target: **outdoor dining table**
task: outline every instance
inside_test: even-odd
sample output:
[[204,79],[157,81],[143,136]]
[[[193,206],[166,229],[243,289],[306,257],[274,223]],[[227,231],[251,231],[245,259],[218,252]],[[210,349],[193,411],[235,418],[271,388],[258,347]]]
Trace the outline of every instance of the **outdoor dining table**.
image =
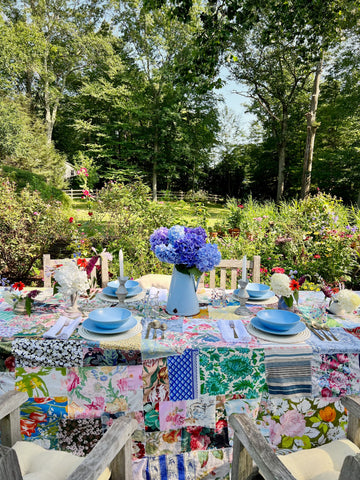
[[[226,302],[212,302],[210,290],[199,291],[200,313],[193,317],[169,316],[163,303],[151,310],[145,309],[144,292],[130,300],[128,307],[138,321],[134,331],[113,337],[91,334],[80,326],[67,341],[42,337],[64,312],[65,303],[59,294],[34,303],[33,315],[16,315],[0,298],[0,393],[14,388],[26,391],[30,398],[21,408],[21,428],[25,440],[35,441],[47,448],[63,449],[80,456],[88,453],[118,415],[130,414],[139,422],[139,428],[133,437],[133,479],[229,479],[232,448],[232,433],[228,426],[228,416],[234,412],[246,412],[253,417],[263,434],[280,454],[315,446],[345,435],[347,416],[339,400],[342,395],[360,394],[360,317],[357,313],[344,316],[326,315],[325,321],[338,340],[322,340],[306,329],[305,338],[280,336],[276,339],[254,334],[249,323],[258,310],[277,307],[277,297],[246,304],[252,315],[242,317],[235,313],[239,304],[231,292],[227,292]],[[300,292],[300,315],[310,311],[325,300],[321,292]],[[79,301],[84,320],[88,311],[111,304],[104,301],[104,295],[100,293],[94,298]],[[151,331],[150,338],[145,338],[149,330],[149,323],[157,319],[168,328],[164,331]],[[238,330],[235,337],[231,321]]]

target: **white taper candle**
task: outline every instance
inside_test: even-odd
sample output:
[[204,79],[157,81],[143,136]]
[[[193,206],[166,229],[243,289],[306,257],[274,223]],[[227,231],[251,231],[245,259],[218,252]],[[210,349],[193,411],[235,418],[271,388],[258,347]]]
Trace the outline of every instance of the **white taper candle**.
[[247,279],[246,265],[247,263],[246,254],[244,257],[243,255],[242,268],[242,281],[246,281]]
[[119,261],[120,275],[121,279],[124,275],[124,271],[123,256],[123,252],[121,248],[119,251]]

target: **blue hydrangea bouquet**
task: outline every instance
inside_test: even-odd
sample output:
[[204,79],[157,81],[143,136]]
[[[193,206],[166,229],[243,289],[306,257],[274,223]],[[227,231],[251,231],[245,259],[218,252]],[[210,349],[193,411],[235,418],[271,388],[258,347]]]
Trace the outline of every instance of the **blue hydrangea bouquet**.
[[216,244],[206,243],[207,235],[205,231],[202,227],[190,228],[176,225],[170,228],[162,227],[154,231],[150,238],[151,249],[159,260],[167,263],[174,264],[176,269],[181,273],[192,274],[197,278],[204,272],[212,270],[221,261],[221,254]]
[[221,261],[221,255],[218,249],[217,245],[206,243],[207,236],[205,231],[202,227],[190,228],[176,225],[169,229],[164,227],[157,229],[150,237],[151,250],[155,253],[156,257],[160,260],[174,265],[166,307],[166,311],[172,315],[191,316],[199,313],[199,304],[196,293],[197,287],[202,273],[212,270]]

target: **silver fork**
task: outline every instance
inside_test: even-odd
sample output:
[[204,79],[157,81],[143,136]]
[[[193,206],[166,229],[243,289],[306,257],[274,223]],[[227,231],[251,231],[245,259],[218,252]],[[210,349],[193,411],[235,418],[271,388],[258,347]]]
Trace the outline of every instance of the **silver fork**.
[[239,338],[235,328],[234,322],[233,321],[229,321],[229,325],[233,330],[234,339],[235,338]]
[[324,330],[329,333],[332,338],[336,341],[338,341],[338,339],[327,325],[321,325],[320,329]]

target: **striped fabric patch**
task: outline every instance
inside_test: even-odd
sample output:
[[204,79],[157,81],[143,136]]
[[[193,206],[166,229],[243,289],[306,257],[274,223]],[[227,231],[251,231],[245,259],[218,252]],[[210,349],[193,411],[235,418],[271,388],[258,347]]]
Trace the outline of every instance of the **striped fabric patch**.
[[311,366],[312,353],[312,349],[309,345],[303,346],[290,345],[279,347],[272,347],[265,350],[265,362],[266,380],[268,387],[269,395],[279,396],[284,398],[296,395],[312,395],[312,389]]

